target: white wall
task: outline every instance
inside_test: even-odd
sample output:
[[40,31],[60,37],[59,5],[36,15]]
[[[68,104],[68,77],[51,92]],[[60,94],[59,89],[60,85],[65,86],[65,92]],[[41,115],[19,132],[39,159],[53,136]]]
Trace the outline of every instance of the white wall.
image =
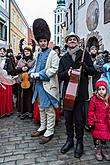
[[[96,29],[93,31],[96,32],[96,31],[100,33],[98,34],[101,35],[103,39],[104,49],[108,49],[106,50],[110,51],[110,23],[104,24],[104,0],[97,0],[97,1],[99,5],[99,16],[98,25]],[[89,34],[92,32],[87,29],[86,21],[86,17],[87,9],[89,5],[92,1],[93,0],[86,0],[86,5],[81,7],[78,11],[78,16],[76,22],[77,20],[76,29],[76,33],[81,37],[79,38],[84,38],[86,39],[88,34]]]

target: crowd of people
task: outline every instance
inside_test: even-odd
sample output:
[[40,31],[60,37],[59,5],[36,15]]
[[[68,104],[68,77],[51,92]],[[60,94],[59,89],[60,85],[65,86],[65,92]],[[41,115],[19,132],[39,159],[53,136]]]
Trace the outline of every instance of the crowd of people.
[[[25,48],[20,47],[20,52],[15,58],[11,49],[0,48],[0,117],[6,116],[10,116],[16,107],[20,119],[30,118],[30,119],[38,117],[40,124],[39,128],[30,135],[33,137],[40,137],[39,143],[44,144],[51,140],[54,135],[56,117],[58,121],[60,111],[64,115],[66,131],[67,138],[65,143],[61,149],[61,153],[64,154],[70,150],[70,148],[75,147],[74,152],[74,157],[79,158],[81,157],[84,151],[84,141],[83,141],[85,126],[86,125],[91,132],[93,139],[95,151],[95,155],[97,160],[102,160],[104,156],[105,160],[110,160],[110,156],[107,149],[107,143],[106,141],[110,140],[110,63],[109,52],[105,51],[99,54],[97,45],[91,45],[89,50],[83,49],[80,46],[80,40],[79,36],[72,32],[66,36],[65,40],[66,46],[66,51],[64,55],[60,57],[60,47],[55,45],[53,49],[48,47],[51,36],[50,30],[46,21],[40,18],[33,21],[33,32],[35,39],[39,45],[40,49],[34,59],[35,48],[33,49],[28,46],[24,47]],[[76,69],[80,69],[80,78],[78,84],[76,96],[73,108],[65,107],[65,97],[67,89],[71,76]],[[16,104],[13,103],[13,95],[16,100]],[[88,104],[86,112],[85,116],[85,104]],[[76,139],[76,147],[74,141],[74,136]],[[63,99],[63,104],[60,103]]]

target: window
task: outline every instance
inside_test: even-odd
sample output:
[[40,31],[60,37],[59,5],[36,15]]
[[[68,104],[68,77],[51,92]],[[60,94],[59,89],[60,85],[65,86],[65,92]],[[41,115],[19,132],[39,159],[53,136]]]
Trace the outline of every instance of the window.
[[22,23],[21,18],[19,22],[19,28],[21,32],[22,30]]
[[79,0],[78,3],[79,8],[81,6],[85,3],[85,0]]
[[60,16],[58,15],[57,20],[58,24],[60,20]]
[[7,26],[5,25],[5,21],[0,18],[0,40],[8,41],[7,40]]
[[20,19],[18,15],[17,16],[17,24],[18,30],[20,27]]
[[3,25],[0,21],[0,40],[4,39],[3,38]]
[[68,31],[68,13],[66,13],[66,25]]
[[16,53],[16,38],[15,34],[13,34],[12,39],[12,44],[13,52]]
[[57,44],[59,44],[59,35],[57,38]]
[[57,33],[59,33],[59,25],[57,28]]
[[18,37],[18,46],[19,48],[20,38],[20,37]]
[[16,22],[16,13],[14,9],[12,11],[12,20],[15,25]]
[[62,21],[62,12],[61,14],[61,23]]
[[72,3],[71,3],[69,8],[70,10],[70,24],[72,24]]
[[56,34],[56,25],[54,25],[54,34]]
[[104,5],[104,23],[106,23],[110,22],[110,0],[105,0]]
[[54,15],[55,23],[56,25],[56,14]]

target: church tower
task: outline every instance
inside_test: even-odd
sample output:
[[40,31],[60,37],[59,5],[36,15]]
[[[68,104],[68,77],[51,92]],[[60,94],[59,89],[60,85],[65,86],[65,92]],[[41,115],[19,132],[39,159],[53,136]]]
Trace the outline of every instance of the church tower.
[[63,46],[63,31],[62,24],[64,24],[65,20],[65,0],[57,0],[57,6],[55,11],[54,9],[54,45],[56,45],[60,46],[61,49]]

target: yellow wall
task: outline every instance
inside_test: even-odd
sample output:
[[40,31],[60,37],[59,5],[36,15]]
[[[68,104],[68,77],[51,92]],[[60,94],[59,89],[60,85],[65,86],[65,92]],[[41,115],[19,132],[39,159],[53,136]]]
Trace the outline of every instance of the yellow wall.
[[[14,6],[14,3],[12,1],[14,0],[11,0],[10,3],[10,48],[12,48],[15,54],[16,55],[19,51],[19,40],[23,38],[25,38],[26,42],[28,42],[28,26],[23,17],[22,18],[22,14],[20,14],[19,10],[16,9],[19,7]],[[22,22],[25,28],[22,28],[26,30],[23,31],[20,27],[21,22]],[[15,44],[15,48],[14,50],[13,38],[13,34],[15,37],[15,42],[16,40]],[[15,21],[13,21],[13,11],[14,9],[15,17]]]

